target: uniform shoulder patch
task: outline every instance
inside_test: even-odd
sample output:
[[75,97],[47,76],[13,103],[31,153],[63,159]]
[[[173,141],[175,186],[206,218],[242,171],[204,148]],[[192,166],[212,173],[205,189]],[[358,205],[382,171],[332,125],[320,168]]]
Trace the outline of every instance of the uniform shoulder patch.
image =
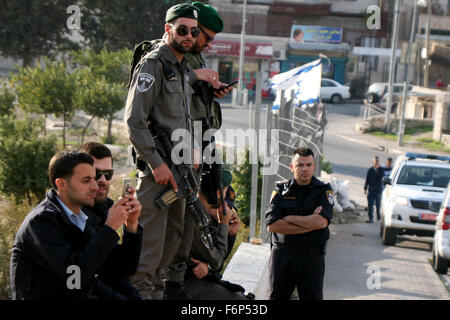
[[147,73],[142,73],[142,72],[138,74],[137,85],[137,90],[142,93],[143,92],[144,92],[151,88],[151,87],[155,81],[155,77]]
[[326,193],[327,198],[328,202],[332,205],[334,205],[334,194],[332,190],[327,190]]

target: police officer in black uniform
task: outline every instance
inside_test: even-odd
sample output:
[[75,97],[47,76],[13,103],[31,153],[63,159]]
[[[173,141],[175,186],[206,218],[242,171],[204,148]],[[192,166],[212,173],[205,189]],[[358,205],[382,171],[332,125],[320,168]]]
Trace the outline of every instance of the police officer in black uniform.
[[314,155],[311,149],[302,147],[295,150],[293,156],[290,167],[294,175],[294,179],[279,182],[272,195],[269,207],[266,213],[268,231],[272,233],[272,247],[269,266],[270,280],[270,300],[289,300],[296,287],[300,300],[323,300],[323,283],[325,267],[324,259],[326,243],[329,238],[328,225],[332,217],[334,196],[330,185],[322,182],[313,176],[314,168]]

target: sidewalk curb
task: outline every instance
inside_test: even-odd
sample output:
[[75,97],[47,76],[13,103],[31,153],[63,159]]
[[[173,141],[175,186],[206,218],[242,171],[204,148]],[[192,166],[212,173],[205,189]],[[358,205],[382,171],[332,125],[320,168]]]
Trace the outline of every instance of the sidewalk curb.
[[[345,136],[341,134],[335,133],[331,133],[343,139],[353,142],[366,145],[372,148],[376,148],[380,147],[380,145],[377,145],[369,142],[363,141]],[[383,152],[389,152],[399,154],[403,154],[404,152],[398,149],[391,149],[384,146],[381,146],[382,147],[384,148]]]

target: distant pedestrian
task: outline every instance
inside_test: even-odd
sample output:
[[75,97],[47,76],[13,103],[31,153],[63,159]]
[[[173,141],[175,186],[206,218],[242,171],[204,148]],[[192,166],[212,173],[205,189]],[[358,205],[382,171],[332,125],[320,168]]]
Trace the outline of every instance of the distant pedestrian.
[[392,166],[393,160],[391,157],[387,158],[386,163],[386,164],[383,168],[384,176],[390,176],[390,175],[392,171]]
[[364,192],[367,196],[368,202],[368,212],[369,220],[366,221],[366,223],[373,223],[373,206],[376,205],[377,220],[380,220],[380,203],[382,188],[382,183],[381,181],[384,174],[383,167],[380,167],[379,161],[379,157],[375,156],[373,160],[373,166],[369,168],[367,172],[366,177],[364,188]]
[[323,283],[325,268],[325,263],[324,259],[329,232],[328,226],[332,218],[334,199],[333,191],[328,183],[324,183],[313,176],[314,168],[314,154],[310,148],[299,148],[294,151],[290,167],[294,177],[290,180],[278,182],[271,199],[266,215],[268,231],[272,233],[271,241],[273,246],[271,252],[269,264],[269,275],[270,279],[269,292],[271,300],[289,300],[296,287],[300,300],[323,300]]

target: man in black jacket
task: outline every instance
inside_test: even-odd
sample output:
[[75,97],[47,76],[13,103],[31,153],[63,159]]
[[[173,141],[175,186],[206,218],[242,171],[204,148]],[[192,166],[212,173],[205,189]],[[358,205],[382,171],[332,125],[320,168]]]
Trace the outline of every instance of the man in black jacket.
[[96,232],[87,221],[87,215],[80,209],[84,206],[93,206],[98,189],[93,158],[85,153],[62,151],[53,156],[49,165],[49,176],[53,188],[46,194],[46,198],[28,214],[18,231],[13,245],[10,263],[10,273],[12,298],[19,300],[36,300],[41,299],[52,300],[69,299],[73,300],[88,299],[124,299],[125,297],[115,292],[94,276],[117,244],[120,238],[116,230],[126,222],[132,206],[125,204],[133,199],[125,196],[112,206],[104,225]]
[[373,160],[373,166],[369,168],[367,172],[366,177],[364,188],[364,192],[367,196],[368,202],[368,212],[369,220],[365,221],[368,223],[373,223],[373,206],[376,205],[377,220],[380,220],[380,206],[382,189],[382,178],[384,175],[384,171],[379,162],[379,157],[375,156]]
[[[98,278],[115,291],[131,299],[141,299],[139,293],[132,285],[129,277],[135,274],[139,261],[142,242],[142,236],[143,228],[139,226],[138,221],[142,207],[137,199],[134,199],[128,203],[134,209],[130,211],[125,227],[123,225],[123,238],[119,241],[98,272]],[[81,147],[80,151],[88,154],[93,158],[96,172],[96,180],[98,187],[94,206],[85,206],[82,209],[89,218],[89,222],[98,231],[102,228],[108,216],[108,212],[115,202],[108,197],[109,190],[114,172],[113,167],[113,159],[110,149],[101,143],[93,142],[88,142]],[[133,195],[136,190],[129,190]]]

